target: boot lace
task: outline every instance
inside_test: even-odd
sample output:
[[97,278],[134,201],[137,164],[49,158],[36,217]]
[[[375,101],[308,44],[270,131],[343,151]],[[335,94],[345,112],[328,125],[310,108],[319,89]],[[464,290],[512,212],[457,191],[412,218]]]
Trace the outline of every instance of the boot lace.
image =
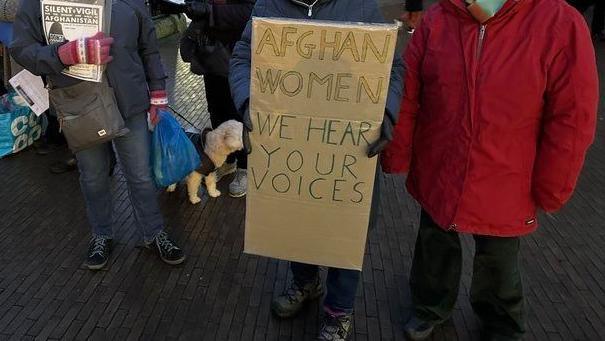
[[168,237],[167,233],[163,231],[161,232],[160,232],[156,238],[156,242],[160,248],[166,252],[166,253],[170,253],[173,250],[177,250],[179,249]]
[[346,316],[335,316],[328,314],[327,319],[321,331],[320,336],[320,340],[344,340],[350,326],[350,319]]
[[107,239],[103,237],[93,237],[90,242],[90,257],[92,257],[96,255],[101,255],[99,256],[104,257],[104,254],[107,242]]

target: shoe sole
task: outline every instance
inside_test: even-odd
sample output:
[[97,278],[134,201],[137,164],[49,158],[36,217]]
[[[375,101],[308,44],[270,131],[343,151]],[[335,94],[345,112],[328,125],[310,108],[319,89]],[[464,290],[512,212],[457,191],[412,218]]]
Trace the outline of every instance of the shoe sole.
[[108,261],[107,259],[104,263],[98,265],[94,265],[86,264],[87,268],[94,271],[103,269],[106,265],[107,265]]
[[306,300],[301,304],[300,308],[293,312],[289,313],[285,313],[281,312],[277,309],[272,306],[271,309],[272,313],[278,317],[284,319],[291,318],[297,315],[309,302],[314,301],[318,299],[323,296],[324,292],[322,290]]
[[240,198],[246,196],[247,192],[239,193],[235,193],[235,194],[230,192],[229,195],[231,197],[236,198]]
[[420,333],[419,336],[414,337],[406,330],[404,330],[404,334],[406,338],[406,339],[414,341],[422,341],[427,339],[431,337],[436,327],[444,323],[448,319],[441,321],[435,323],[431,329],[423,333]]
[[184,255],[183,257],[177,260],[170,260],[160,257],[162,261],[166,263],[166,264],[173,265],[179,265],[183,263],[186,259],[186,258]]
[[433,327],[432,329],[426,332],[427,333],[420,334],[420,336],[413,337],[408,331],[404,331],[404,332],[406,339],[414,341],[422,341],[427,339],[430,338],[433,333],[434,329]]

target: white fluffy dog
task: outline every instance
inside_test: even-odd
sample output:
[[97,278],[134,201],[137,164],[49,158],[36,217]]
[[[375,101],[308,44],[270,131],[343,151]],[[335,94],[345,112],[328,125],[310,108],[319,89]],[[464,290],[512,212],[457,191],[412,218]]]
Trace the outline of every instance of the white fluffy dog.
[[[216,187],[217,181],[216,170],[224,164],[227,158],[231,153],[243,149],[243,143],[242,139],[243,129],[242,123],[234,120],[230,120],[223,123],[213,130],[209,129],[204,130],[201,135],[199,141],[193,141],[200,156],[202,163],[199,168],[189,174],[186,178],[187,188],[190,202],[194,205],[202,201],[198,194],[202,179],[204,179],[208,193],[210,197],[218,197],[221,193]],[[167,188],[167,192],[174,192],[176,188],[176,183]]]

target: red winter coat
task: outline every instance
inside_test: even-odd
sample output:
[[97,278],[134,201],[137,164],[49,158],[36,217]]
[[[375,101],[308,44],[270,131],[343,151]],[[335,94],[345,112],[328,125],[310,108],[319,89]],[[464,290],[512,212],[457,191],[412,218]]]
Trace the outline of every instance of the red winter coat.
[[573,191],[588,148],[594,137],[598,97],[598,83],[594,50],[589,32],[583,18],[562,0],[509,0],[499,12],[482,26],[468,12],[461,0],[444,0],[427,11],[420,26],[413,36],[404,55],[406,68],[404,96],[394,140],[382,155],[383,169],[388,172],[408,172],[407,190],[442,228],[468,233],[497,236],[520,236],[536,230],[536,208],[555,212],[568,200]]

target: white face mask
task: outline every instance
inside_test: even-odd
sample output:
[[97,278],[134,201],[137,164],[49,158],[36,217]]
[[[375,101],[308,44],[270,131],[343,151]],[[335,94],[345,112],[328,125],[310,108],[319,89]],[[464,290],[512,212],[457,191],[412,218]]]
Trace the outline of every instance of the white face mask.
[[475,0],[475,3],[481,7],[490,17],[494,16],[503,6],[507,1],[508,0]]

